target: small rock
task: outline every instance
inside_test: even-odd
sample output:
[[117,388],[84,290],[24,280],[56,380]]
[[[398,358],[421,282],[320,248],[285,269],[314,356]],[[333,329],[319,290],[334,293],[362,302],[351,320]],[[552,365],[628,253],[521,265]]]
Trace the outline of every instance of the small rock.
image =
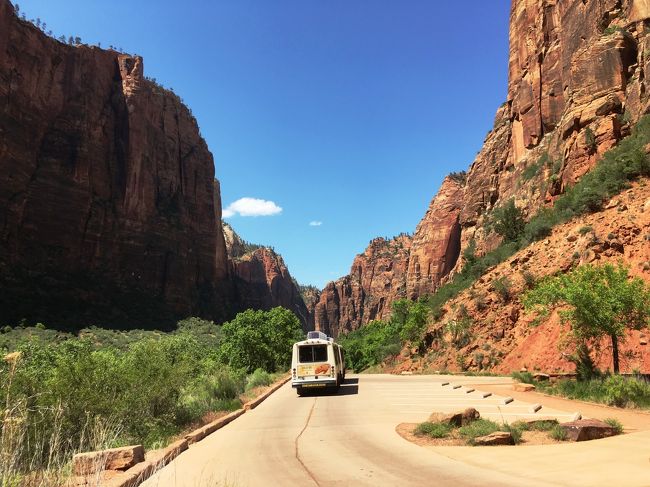
[[511,433],[498,431],[485,436],[478,437],[474,439],[474,444],[478,446],[510,445],[514,445],[514,441],[512,437]]
[[546,381],[550,380],[550,376],[551,375],[539,372],[538,372],[533,375],[533,378],[538,381]]
[[447,423],[456,427],[464,426],[480,418],[480,414],[475,408],[468,408],[463,411],[450,414],[434,413],[429,417],[429,421],[436,422]]
[[577,235],[573,234],[571,234],[567,236],[566,239],[568,242],[573,242],[577,241],[578,238]]
[[592,250],[586,250],[582,255],[581,259],[582,263],[588,263],[593,262],[596,258],[596,253]]
[[639,340],[639,344],[642,345],[647,345],[648,343],[648,341],[646,337],[645,336],[641,336]]
[[533,384],[521,383],[515,383],[512,387],[514,391],[523,392],[527,392],[535,390],[535,386]]
[[560,424],[561,426],[567,434],[567,440],[572,441],[588,441],[613,436],[617,433],[613,427],[602,421],[594,419],[582,419],[580,420]]
[[626,211],[628,209],[626,205],[624,204],[620,204],[617,209],[620,212]]

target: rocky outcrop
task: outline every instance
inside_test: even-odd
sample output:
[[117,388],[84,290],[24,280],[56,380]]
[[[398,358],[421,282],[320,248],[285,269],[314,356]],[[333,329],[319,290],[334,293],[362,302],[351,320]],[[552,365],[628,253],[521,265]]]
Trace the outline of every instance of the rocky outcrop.
[[373,320],[387,318],[390,314],[390,302],[406,297],[406,279],[412,238],[407,235],[401,235],[389,240],[379,238],[372,240],[364,253],[356,256],[349,275],[327,285],[322,291],[314,312],[316,329],[335,337],[343,332],[353,330]]
[[[396,297],[414,299],[433,292],[462,267],[463,261],[457,257],[471,245],[479,256],[497,247],[502,242],[490,224],[491,212],[512,199],[527,218],[548,204],[593,167],[604,153],[629,133],[632,125],[650,110],[647,82],[650,66],[650,8],[646,0],[589,0],[512,0],[510,23],[509,81],[506,101],[496,112],[493,130],[487,136],[462,185],[448,178],[416,230],[408,255],[399,255],[392,262],[382,261],[384,268],[403,266],[407,258],[406,293],[393,293],[404,281],[398,272],[386,292],[375,285],[371,290],[361,277],[368,274],[373,265],[357,256],[350,275],[327,285],[316,308],[316,326],[335,332],[357,328],[372,319],[386,317],[390,301]],[[517,322],[517,311],[508,306],[501,311],[512,314],[506,322]],[[382,313],[369,312],[367,303],[381,303]],[[495,333],[505,333],[494,323]]]
[[382,238],[374,239],[363,253],[356,256],[349,275],[327,285],[321,293],[320,300],[314,309],[315,327],[333,336],[356,329],[374,320],[389,318],[391,311],[390,303],[398,299],[408,298],[412,299],[435,292],[454,267],[459,257],[461,230],[459,222],[464,184],[464,173],[445,179],[438,193],[431,203],[427,212],[417,228],[414,236],[402,235],[390,240]]
[[67,45],[46,36],[30,23],[19,20],[8,0],[0,0],[0,279],[3,290],[0,309],[3,324],[23,319],[58,324],[160,325],[176,316],[203,315],[219,319],[228,313],[228,265],[220,226],[221,208],[218,184],[214,185],[214,160],[199,132],[196,120],[176,95],[145,79],[143,59],[93,47]]
[[440,281],[449,274],[456,264],[460,253],[460,242],[461,230],[459,222],[459,217],[464,190],[464,173],[455,177],[446,177],[438,193],[431,203],[427,212],[418,225],[412,240],[406,283],[407,295],[410,299],[416,299],[420,296],[433,293],[440,285]]
[[290,274],[281,256],[270,248],[251,244],[244,241],[236,234],[230,225],[224,223],[224,233],[230,264],[230,276],[234,287],[233,308],[237,311],[242,311],[249,308],[267,310],[277,306],[281,306],[294,312],[301,322],[305,331],[313,330],[313,319],[304,301],[299,288],[297,284]]
[[629,133],[630,125],[649,109],[645,85],[648,44],[646,20],[646,2],[642,0],[621,1],[617,0],[582,1],[514,0],[511,7],[508,100],[498,109],[493,130],[470,168],[460,221],[463,228],[462,247],[475,240],[479,253],[492,249],[498,242],[485,231],[484,224],[491,210],[511,198],[529,214],[534,213],[592,168],[603,153]]

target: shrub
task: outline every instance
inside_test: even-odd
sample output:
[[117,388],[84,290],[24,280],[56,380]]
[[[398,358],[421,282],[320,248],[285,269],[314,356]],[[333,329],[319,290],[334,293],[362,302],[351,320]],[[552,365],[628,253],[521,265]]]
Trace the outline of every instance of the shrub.
[[508,302],[512,298],[511,287],[511,283],[507,277],[503,276],[494,280],[492,283],[492,286],[495,291],[500,297],[504,302]]
[[266,371],[262,369],[258,368],[247,378],[246,388],[247,390],[262,386],[267,386],[271,384],[273,380],[271,375]]
[[468,316],[464,317],[450,321],[445,325],[445,329],[451,336],[451,343],[457,348],[461,348],[468,344],[471,338],[472,319]]
[[522,173],[522,177],[524,181],[528,181],[532,179],[539,174],[545,163],[541,157],[538,162],[530,165],[525,168]]
[[527,371],[523,372],[517,371],[511,374],[512,378],[518,381],[523,383],[532,384],[534,381],[533,375],[529,372]]
[[602,384],[603,390],[603,402],[611,406],[626,407],[633,405],[646,403],[650,405],[650,384],[635,378],[627,378],[620,376],[611,376],[606,378]]
[[520,209],[516,207],[514,199],[511,199],[502,206],[495,209],[492,214],[493,226],[495,232],[503,237],[506,242],[510,242],[518,240],[523,233],[525,225],[523,215]]
[[617,435],[622,434],[624,430],[623,426],[621,422],[614,418],[607,418],[603,420],[606,423],[613,428],[614,428],[615,432]]
[[549,436],[553,439],[557,441],[565,441],[567,438],[567,433],[561,425],[557,424],[557,425],[553,426],[551,430],[549,432]]
[[496,423],[490,420],[483,419],[479,419],[457,429],[458,433],[467,440],[468,444],[473,444],[476,437],[485,436],[500,430],[500,426]]
[[522,439],[524,429],[519,426],[521,425],[513,424],[509,424],[505,423],[501,426],[500,430],[505,431],[510,433],[512,438],[515,445],[520,444]]
[[535,286],[537,280],[534,274],[533,274],[529,271],[523,271],[522,273],[522,277],[524,281],[526,288],[531,289]]
[[579,234],[582,235],[584,235],[592,231],[593,231],[593,227],[590,225],[585,225],[587,226],[582,226],[579,230]]
[[428,436],[434,438],[444,438],[448,437],[451,432],[453,428],[449,423],[433,422],[425,422],[417,425],[414,433],[419,436]]

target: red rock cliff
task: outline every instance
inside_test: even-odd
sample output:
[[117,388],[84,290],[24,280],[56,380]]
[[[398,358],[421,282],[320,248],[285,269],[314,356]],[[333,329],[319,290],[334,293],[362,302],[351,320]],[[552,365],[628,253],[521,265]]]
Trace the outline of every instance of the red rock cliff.
[[48,37],[32,25],[17,18],[9,1],[0,0],[0,277],[4,291],[0,303],[1,323],[23,318],[69,324],[107,323],[118,326],[137,321],[141,326],[144,313],[151,310],[152,324],[163,316],[205,315],[217,318],[225,315],[228,304],[228,265],[220,224],[221,211],[218,184],[214,186],[214,160],[199,132],[196,121],[177,96],[144,78],[143,59],[87,46],[69,46]]
[[290,274],[281,256],[271,248],[250,244],[243,241],[228,224],[224,224],[224,232],[230,263],[230,274],[234,287],[233,306],[236,311],[240,311],[250,308],[267,310],[277,306],[281,306],[294,312],[301,322],[305,331],[313,329],[313,318],[304,301],[297,284]]
[[320,298],[314,309],[315,327],[331,336],[337,336],[343,332],[353,330],[373,320],[387,318],[390,314],[390,302],[406,297],[406,279],[408,268],[408,258],[412,238],[407,235],[402,235],[389,240],[379,238],[372,240],[364,253],[356,256],[349,275],[327,285],[321,293]]
[[[632,125],[650,109],[646,80],[650,71],[650,3],[646,0],[512,0],[510,25],[509,79],[506,102],[497,110],[493,129],[469,169],[464,187],[455,187],[447,180],[419,225],[408,253],[381,262],[383,268],[404,266],[406,276],[397,273],[386,290],[366,284],[361,277],[375,267],[356,258],[350,275],[327,285],[315,310],[316,326],[335,333],[356,328],[375,318],[385,317],[389,313],[368,313],[366,303],[381,303],[381,310],[388,310],[390,301],[397,296],[413,299],[432,292],[462,263],[457,257],[473,240],[479,255],[495,247],[501,239],[485,223],[494,209],[511,199],[529,216],[550,202],[594,166],[602,154],[628,134]],[[393,292],[403,283],[406,287],[402,294]],[[373,254],[370,247],[364,255]]]

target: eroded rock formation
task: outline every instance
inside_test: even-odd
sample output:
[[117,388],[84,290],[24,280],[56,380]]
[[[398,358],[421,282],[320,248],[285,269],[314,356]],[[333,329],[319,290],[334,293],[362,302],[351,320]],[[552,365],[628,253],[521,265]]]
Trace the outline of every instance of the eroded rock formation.
[[307,308],[297,284],[290,274],[282,257],[270,248],[244,242],[235,232],[230,225],[224,223],[223,227],[228,254],[230,261],[230,276],[234,287],[233,306],[238,312],[249,308],[267,310],[277,306],[281,306],[294,312],[301,322],[305,331],[313,329],[313,319]]
[[143,59],[83,45],[70,46],[49,38],[32,25],[17,18],[9,1],[0,0],[0,278],[3,290],[0,300],[0,323],[10,323],[23,318],[67,325],[101,323],[117,326],[153,326],[177,316],[196,314],[221,318],[228,314],[228,264],[220,226],[221,208],[218,184],[214,185],[214,160],[199,132],[196,120],[176,95],[145,79]]
[[[592,168],[604,153],[630,132],[631,126],[650,109],[646,78],[650,72],[650,4],[645,0],[512,0],[510,25],[509,79],[506,102],[497,110],[493,128],[469,169],[464,187],[454,187],[447,179],[419,225],[408,252],[382,264],[385,268],[402,266],[406,269],[406,276],[396,273],[386,290],[366,284],[363,278],[375,267],[357,257],[349,275],[327,285],[316,308],[316,326],[335,333],[357,328],[370,320],[387,316],[390,302],[395,297],[417,298],[434,291],[463,264],[457,255],[472,244],[479,255],[496,247],[501,240],[487,224],[493,210],[511,199],[529,216],[551,202]],[[367,303],[381,303],[381,313],[367,311]],[[403,284],[405,288],[401,294],[393,292]],[[363,255],[373,254],[371,247]]]

